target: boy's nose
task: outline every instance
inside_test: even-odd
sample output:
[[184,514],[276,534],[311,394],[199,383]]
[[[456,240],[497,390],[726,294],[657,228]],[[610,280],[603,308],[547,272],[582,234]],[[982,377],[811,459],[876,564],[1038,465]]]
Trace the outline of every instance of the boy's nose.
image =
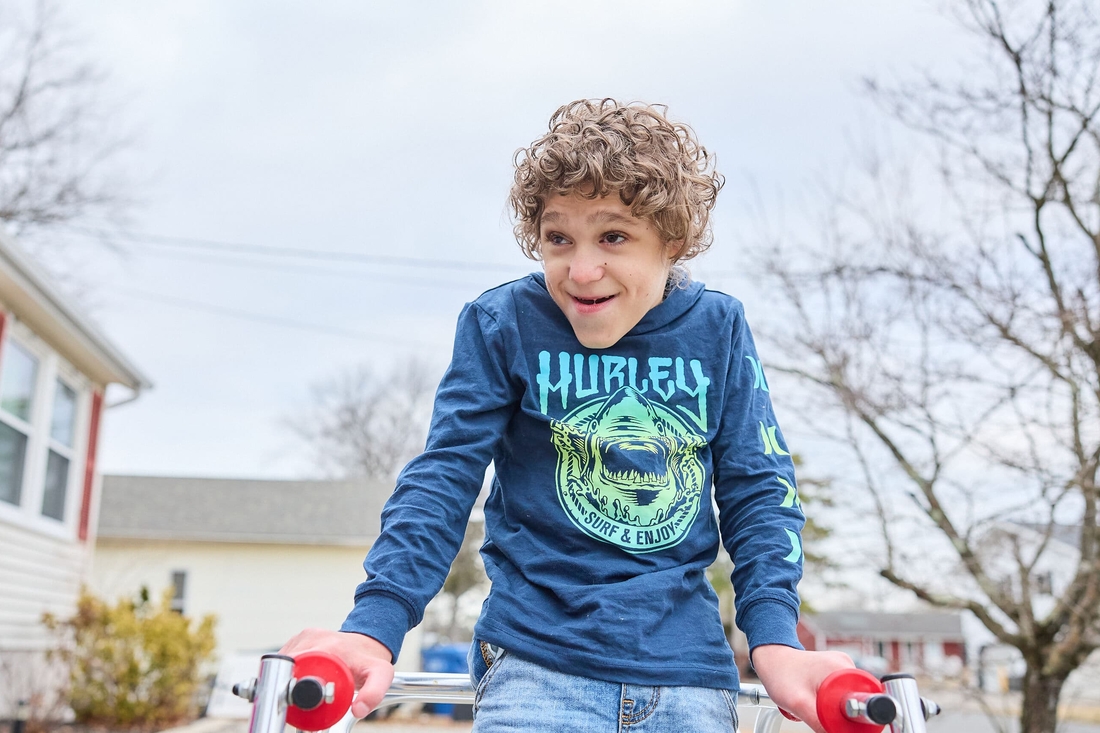
[[603,277],[605,264],[602,253],[598,249],[594,251],[584,247],[578,247],[575,251],[570,263],[569,275],[571,280],[578,283],[596,282]]

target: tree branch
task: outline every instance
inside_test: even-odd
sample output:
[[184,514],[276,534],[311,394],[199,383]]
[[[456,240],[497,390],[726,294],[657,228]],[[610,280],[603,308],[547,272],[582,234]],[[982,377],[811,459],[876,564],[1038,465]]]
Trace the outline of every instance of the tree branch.
[[1006,628],[980,603],[973,600],[947,594],[938,594],[903,578],[889,569],[880,571],[881,576],[895,585],[911,592],[919,598],[937,607],[970,611],[1001,641],[1019,649],[1027,642],[1024,638],[1017,634],[1012,633]]

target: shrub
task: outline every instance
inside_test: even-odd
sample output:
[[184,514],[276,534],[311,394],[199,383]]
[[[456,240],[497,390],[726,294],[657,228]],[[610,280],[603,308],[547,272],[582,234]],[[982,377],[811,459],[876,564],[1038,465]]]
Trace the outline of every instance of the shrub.
[[112,606],[83,589],[79,598],[75,615],[62,621],[49,614],[44,615],[42,622],[63,640],[55,654],[69,667],[69,703],[79,723],[112,728],[152,728],[176,723],[194,717],[203,663],[211,659],[215,644],[214,632],[215,616],[207,615],[196,625],[187,617],[170,608],[171,591],[166,592],[157,604],[150,602],[147,590],[143,589],[138,600],[122,599]]

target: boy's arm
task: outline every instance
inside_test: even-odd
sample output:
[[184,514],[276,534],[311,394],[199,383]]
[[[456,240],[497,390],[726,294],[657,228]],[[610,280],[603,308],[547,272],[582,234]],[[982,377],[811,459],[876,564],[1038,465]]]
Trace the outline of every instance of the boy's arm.
[[383,643],[396,659],[406,632],[421,621],[424,608],[442,587],[451,564],[460,547],[473,504],[482,486],[486,468],[519,400],[519,391],[508,375],[508,354],[495,320],[476,303],[467,305],[458,319],[452,361],[437,390],[426,449],[403,469],[381,515],[381,532],[364,562],[367,578],[355,591],[355,605],[340,630],[365,634]]
[[815,707],[816,690],[825,676],[837,669],[853,666],[846,654],[803,651],[796,633],[799,611],[797,585],[802,575],[803,557],[800,534],[804,521],[796,488],[793,462],[773,414],[769,392],[743,311],[738,306],[733,315],[730,358],[721,423],[713,445],[715,493],[723,542],[735,565],[731,578],[736,592],[737,623],[748,638],[752,663],[772,699],[821,733]]
[[402,470],[395,489],[382,512],[381,532],[364,561],[367,579],[356,588],[355,605],[338,632],[308,629],[283,647],[297,653],[313,649],[332,651],[352,667],[357,685],[365,684],[356,701],[357,714],[377,705],[389,684],[405,633],[422,620],[424,608],[442,586],[463,538],[467,522],[495,447],[515,409],[519,393],[508,376],[506,352],[494,320],[477,304],[467,305],[458,319],[452,362],[438,387],[426,449]]
[[778,427],[771,404],[770,394],[740,303],[732,314],[729,362],[719,427],[712,444],[714,471],[713,478],[722,540],[735,565],[731,577],[736,594],[737,625],[747,634],[750,650],[765,644],[778,644],[801,649],[796,633],[800,600],[796,589],[802,575],[803,561],[800,534],[804,521],[796,488],[793,462]]

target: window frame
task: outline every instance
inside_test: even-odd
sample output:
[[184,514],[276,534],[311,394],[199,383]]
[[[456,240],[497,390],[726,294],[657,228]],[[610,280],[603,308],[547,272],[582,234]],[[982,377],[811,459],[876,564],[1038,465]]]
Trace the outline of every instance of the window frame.
[[170,600],[170,610],[177,613],[184,614],[186,609],[187,599],[188,571],[185,569],[174,569],[169,572],[169,587],[172,588],[172,596]]
[[[77,538],[84,471],[86,463],[92,388],[91,382],[27,326],[8,313],[0,349],[0,380],[1,380],[12,341],[39,360],[29,422],[0,409],[0,421],[28,436],[19,505],[0,500],[0,520],[55,537],[71,540]],[[50,449],[69,460],[69,470],[66,478],[64,503],[61,521],[42,514],[47,466]],[[73,446],[66,446],[51,436],[52,414],[58,380],[75,392],[73,423]]]

